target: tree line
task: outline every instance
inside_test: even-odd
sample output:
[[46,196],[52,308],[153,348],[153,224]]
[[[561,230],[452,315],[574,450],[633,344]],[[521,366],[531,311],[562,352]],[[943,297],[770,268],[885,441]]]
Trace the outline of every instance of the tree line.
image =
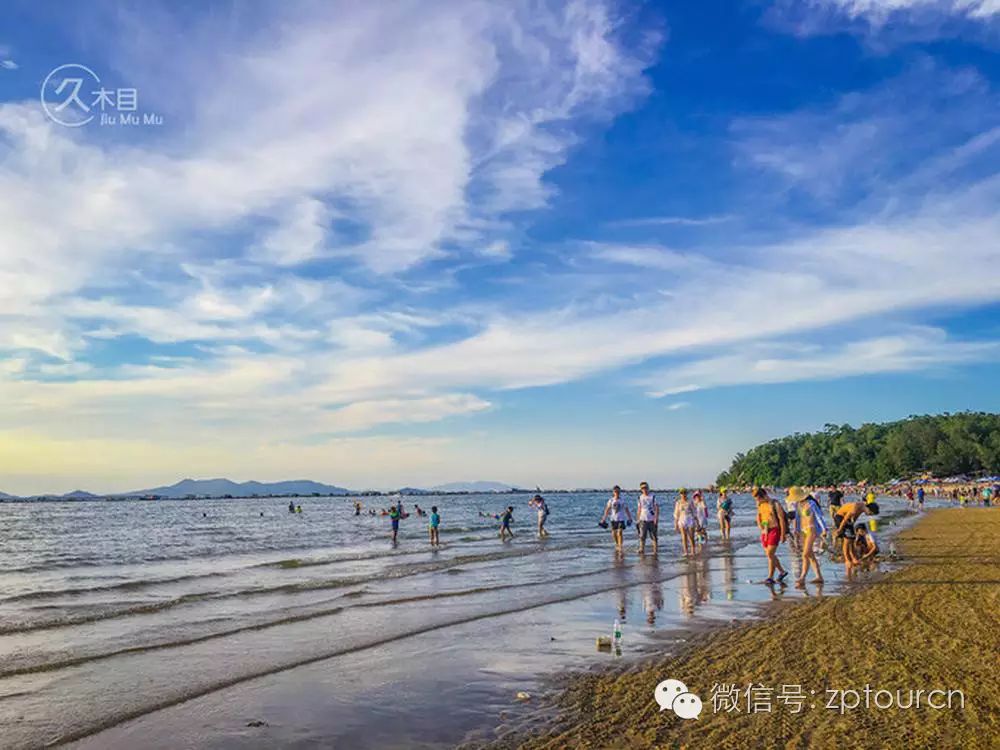
[[828,485],[849,481],[865,480],[882,483],[898,478],[909,478],[926,473],[941,478],[954,475],[984,472],[1000,475],[1000,414],[977,412],[964,412],[955,414],[914,416],[895,422],[859,426],[826,424],[822,431],[804,434],[799,433],[769,441],[735,457],[730,468],[718,475],[717,484],[738,486],[756,484],[784,486],[799,485]]

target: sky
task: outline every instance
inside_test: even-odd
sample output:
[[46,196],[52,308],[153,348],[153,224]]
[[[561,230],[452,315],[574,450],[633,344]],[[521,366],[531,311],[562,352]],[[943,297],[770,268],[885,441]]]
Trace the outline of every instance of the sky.
[[80,5],[13,1],[0,8],[0,489],[7,492],[126,491],[198,476],[266,480],[309,478],[361,489],[479,479],[547,487],[707,484],[741,450],[791,432],[949,411],[1000,409],[1000,2],[993,0],[726,0],[515,2],[97,2]]

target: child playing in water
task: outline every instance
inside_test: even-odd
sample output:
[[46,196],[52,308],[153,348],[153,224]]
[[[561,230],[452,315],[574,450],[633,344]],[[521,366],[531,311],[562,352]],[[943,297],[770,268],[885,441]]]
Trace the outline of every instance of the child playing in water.
[[732,501],[728,496],[727,490],[724,487],[719,489],[719,495],[717,501],[717,513],[720,526],[721,537],[725,541],[729,541],[731,531],[732,505]]
[[701,547],[707,542],[708,538],[707,524],[708,512],[707,505],[703,497],[701,490],[695,490],[693,497],[693,502],[695,510],[695,521],[696,525],[695,532],[695,539]]
[[514,534],[510,527],[510,526],[513,521],[513,506],[508,506],[506,510],[501,514],[499,519],[501,523],[500,530],[500,540],[506,539],[507,534],[512,539],[514,538]]
[[439,533],[440,517],[437,506],[432,506],[429,521],[429,526],[430,544],[433,546],[439,546]]
[[866,527],[864,523],[855,525],[854,555],[859,565],[869,561],[873,561],[879,552],[879,548],[873,536]]
[[401,516],[400,506],[394,505],[389,508],[388,513],[391,523],[391,528],[392,530],[391,537],[393,544],[397,543],[398,532],[399,528],[399,523]]

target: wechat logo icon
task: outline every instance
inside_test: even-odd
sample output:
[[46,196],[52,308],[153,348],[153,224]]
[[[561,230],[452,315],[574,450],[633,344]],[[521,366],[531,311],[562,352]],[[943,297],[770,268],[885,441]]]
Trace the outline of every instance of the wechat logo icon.
[[679,717],[683,719],[697,719],[702,711],[702,701],[698,696],[690,692],[685,684],[679,680],[673,679],[668,679],[659,683],[654,690],[654,699],[660,707],[660,711],[671,710]]

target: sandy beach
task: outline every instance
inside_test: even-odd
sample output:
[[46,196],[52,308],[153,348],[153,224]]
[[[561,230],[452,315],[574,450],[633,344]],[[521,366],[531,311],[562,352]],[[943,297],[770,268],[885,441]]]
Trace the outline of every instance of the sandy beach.
[[[1000,513],[991,509],[945,509],[932,511],[896,539],[907,564],[896,571],[868,581],[842,596],[784,602],[763,622],[715,629],[679,654],[627,669],[572,677],[554,704],[541,707],[537,713],[551,718],[501,737],[492,747],[557,748],[751,748],[762,747],[807,748],[995,748],[1000,736],[1000,674],[996,671],[1000,649]],[[698,720],[683,720],[668,710],[660,713],[652,697],[655,686],[667,678],[682,679],[705,703]],[[877,689],[904,696],[919,689],[961,691],[965,705],[937,710],[928,706],[879,708],[872,703]],[[724,685],[738,685],[743,691],[737,709],[714,710],[713,695]],[[778,699],[779,692],[792,693],[790,686],[800,686],[807,697],[803,705]],[[755,690],[748,704],[746,690],[749,685],[773,689],[773,694]],[[848,710],[855,697],[849,690],[857,690],[861,705]],[[867,709],[863,690],[870,687]]]

